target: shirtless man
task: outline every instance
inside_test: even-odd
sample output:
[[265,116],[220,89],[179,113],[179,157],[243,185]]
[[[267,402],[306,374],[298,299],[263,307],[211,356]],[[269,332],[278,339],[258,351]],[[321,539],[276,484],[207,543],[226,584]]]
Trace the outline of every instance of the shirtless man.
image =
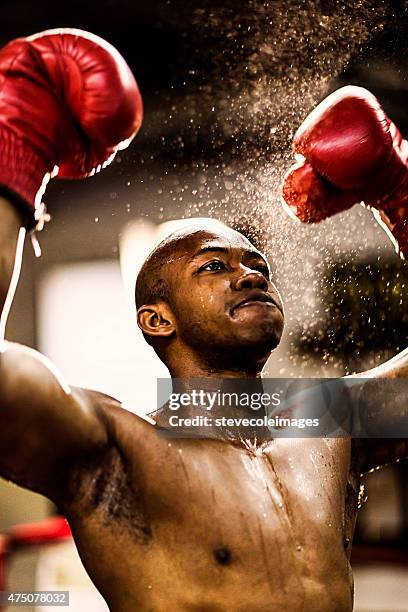
[[[214,439],[184,439],[168,441],[153,424],[123,409],[117,401],[98,392],[69,387],[46,359],[30,349],[4,342],[0,354],[0,475],[52,499],[67,517],[84,566],[113,612],[201,610],[254,612],[351,611],[353,590],[349,559],[356,514],[360,472],[408,455],[407,443],[394,440],[356,445],[349,439],[277,439],[252,450],[240,443]],[[137,282],[138,321],[142,332],[175,377],[259,377],[266,360],[279,342],[283,327],[282,306],[264,258],[243,236],[230,229],[180,232],[159,247],[144,264]],[[44,77],[25,80],[9,71],[0,96],[0,140],[18,129],[4,103],[3,91],[27,85],[55,104],[42,115],[45,102],[36,105],[36,120],[25,134],[20,134],[13,150],[3,147],[0,174],[6,195],[0,200],[1,306],[5,303],[14,264],[16,245],[29,209],[42,182],[32,175],[30,137],[34,139],[37,153],[46,133],[48,149],[41,148],[44,173],[59,165],[83,175],[90,167],[73,170],[84,157],[78,143],[102,147],[102,130],[112,138],[107,149],[135,132],[134,116],[118,139],[109,105],[110,124],[73,133],[70,79],[78,78],[78,62],[71,62],[67,34],[58,34],[49,45],[46,37],[23,45],[27,53],[19,55]],[[403,355],[369,374],[386,377],[403,376],[408,372],[408,359]],[[98,73],[112,61],[93,49],[92,57]],[[81,57],[92,52],[81,37],[73,45],[81,50]],[[18,182],[26,177],[32,189],[21,190]],[[66,138],[58,150],[62,120]],[[14,114],[21,89],[11,100]],[[109,96],[118,95],[118,87],[109,86]]]

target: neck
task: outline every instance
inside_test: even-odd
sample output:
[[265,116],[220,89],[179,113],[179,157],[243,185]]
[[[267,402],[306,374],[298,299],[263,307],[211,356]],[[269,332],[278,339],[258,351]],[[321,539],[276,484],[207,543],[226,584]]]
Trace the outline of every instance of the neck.
[[156,424],[168,435],[174,435],[183,437],[220,439],[240,443],[247,441],[253,443],[261,442],[271,439],[271,434],[264,419],[268,416],[264,402],[265,395],[262,380],[258,378],[252,378],[238,379],[233,377],[217,379],[213,376],[199,379],[173,378],[171,391],[166,402],[156,414]]
[[205,378],[222,379],[226,378],[249,379],[260,379],[263,366],[266,360],[264,357],[256,359],[250,362],[249,359],[244,363],[237,360],[234,364],[231,359],[228,363],[224,355],[217,355],[213,353],[210,358],[206,359],[202,354],[198,355],[185,346],[175,351],[166,364],[172,378],[185,378],[189,379],[194,378]]

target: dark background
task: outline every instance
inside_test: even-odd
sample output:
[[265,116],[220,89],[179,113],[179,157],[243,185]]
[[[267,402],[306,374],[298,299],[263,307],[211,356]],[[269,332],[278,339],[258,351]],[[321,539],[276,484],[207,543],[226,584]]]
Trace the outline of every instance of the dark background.
[[[165,122],[167,142],[182,130],[185,140],[182,155],[184,162],[231,154],[231,141],[224,136],[216,139],[220,128],[214,115],[208,120],[210,96],[217,102],[228,86],[238,88],[233,79],[237,72],[242,76],[238,87],[245,88],[247,77],[243,68],[262,40],[262,27],[266,37],[280,43],[279,54],[270,71],[286,78],[293,62],[295,69],[315,63],[315,73],[319,73],[319,48],[325,49],[325,55],[338,55],[345,68],[338,70],[325,89],[324,94],[342,84],[357,83],[370,89],[378,96],[389,114],[404,134],[408,130],[407,106],[408,74],[407,68],[408,24],[407,3],[403,1],[341,2],[337,1],[235,2],[160,0],[145,1],[117,0],[54,2],[50,0],[33,3],[26,0],[2,0],[0,43],[49,28],[72,27],[88,30],[105,38],[117,47],[133,69],[143,95],[145,106],[145,122],[138,139],[138,152],[125,156],[124,165],[138,162],[144,152],[154,153],[155,158],[179,158],[181,153],[176,146],[159,145],[165,127],[155,122],[157,112],[171,115],[170,106],[176,105],[175,119]],[[200,96],[206,99],[199,108],[203,125],[192,130],[184,121],[191,110],[187,108],[193,98],[195,103]],[[303,22],[309,20],[311,15],[323,15],[327,20],[324,31],[314,19],[310,37],[296,50]],[[359,41],[359,31],[346,31],[353,22],[371,31],[368,40]],[[234,141],[249,141],[248,126],[242,126]],[[351,48],[351,58],[346,62],[341,59],[346,45]],[[258,128],[257,145],[262,141],[263,133]],[[277,35],[286,36],[285,41],[277,40]],[[294,31],[287,34],[294,21]],[[246,31],[247,24],[252,25],[252,30]],[[259,31],[254,35],[254,22]],[[287,23],[281,16],[286,13]]]

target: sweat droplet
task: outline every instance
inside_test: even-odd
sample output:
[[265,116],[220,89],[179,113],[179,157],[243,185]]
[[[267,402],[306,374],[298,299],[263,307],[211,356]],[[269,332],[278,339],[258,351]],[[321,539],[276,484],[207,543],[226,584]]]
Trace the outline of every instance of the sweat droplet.
[[[314,348],[299,351],[299,336],[303,336],[305,347],[309,332],[319,329],[328,335],[322,324],[324,311],[316,297],[324,287],[323,275],[339,256],[354,256],[345,251],[345,241],[357,245],[354,255],[365,249],[369,240],[361,229],[363,210],[356,212],[357,222],[340,226],[339,219],[325,221],[320,227],[296,224],[281,210],[280,189],[283,175],[292,163],[292,138],[297,128],[314,106],[327,94],[346,65],[395,19],[394,3],[375,0],[349,3],[310,2],[250,0],[233,5],[201,2],[200,8],[191,11],[193,37],[185,35],[186,61],[182,105],[174,104],[168,110],[160,139],[165,159],[172,159],[164,173],[182,176],[186,197],[181,201],[181,194],[171,182],[159,186],[155,181],[152,191],[160,206],[169,196],[178,208],[181,217],[216,217],[243,231],[280,265],[273,278],[282,289],[287,317],[297,328],[287,339],[284,354],[278,352],[276,372],[288,377],[314,376],[341,375],[347,365],[332,337],[327,337],[328,349]],[[206,71],[200,74],[194,58],[202,57],[204,48]],[[198,153],[191,162],[191,151]],[[164,219],[163,211],[159,211],[158,218]]]

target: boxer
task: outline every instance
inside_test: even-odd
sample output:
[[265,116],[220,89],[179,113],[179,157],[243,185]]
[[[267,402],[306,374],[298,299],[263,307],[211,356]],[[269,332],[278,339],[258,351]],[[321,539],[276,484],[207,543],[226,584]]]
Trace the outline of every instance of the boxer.
[[[3,477],[52,499],[67,517],[84,566],[113,612],[188,610],[341,612],[352,609],[353,589],[349,559],[357,508],[360,474],[380,464],[407,456],[407,443],[356,444],[349,439],[273,439],[259,446],[221,439],[169,439],[159,434],[154,422],[140,418],[103,393],[70,387],[53,366],[36,351],[3,341],[0,354],[0,472]],[[58,31],[11,43],[0,54],[0,140],[2,147],[0,173],[3,195],[0,204],[1,265],[0,304],[7,306],[8,287],[15,284],[14,263],[17,242],[19,258],[24,227],[32,227],[40,210],[41,191],[50,173],[80,177],[103,165],[138,129],[142,110],[136,85],[121,57],[101,40],[80,32]],[[229,229],[192,228],[172,235],[153,252],[142,267],[137,283],[138,322],[143,334],[175,377],[256,378],[281,337],[284,321],[281,300],[271,280],[266,260],[241,234]],[[406,376],[408,359],[403,355],[369,375],[380,377]]]

